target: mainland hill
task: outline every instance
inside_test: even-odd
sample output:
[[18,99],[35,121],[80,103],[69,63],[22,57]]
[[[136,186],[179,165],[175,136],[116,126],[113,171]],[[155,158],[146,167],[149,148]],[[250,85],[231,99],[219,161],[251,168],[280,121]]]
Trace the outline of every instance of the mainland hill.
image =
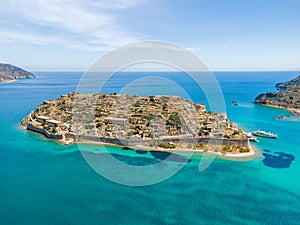
[[228,120],[225,113],[208,112],[204,104],[196,104],[177,96],[141,96],[125,94],[91,94],[69,93],[62,96],[55,100],[46,100],[22,120],[21,124],[26,129],[40,133],[51,139],[56,139],[65,144],[77,142],[93,142],[113,144],[127,146],[141,146],[153,149],[186,149],[205,150],[210,143],[216,146],[214,151],[224,154],[233,154],[245,156],[249,156],[255,154],[242,130],[237,128],[236,124]]
[[261,94],[254,99],[254,103],[273,107],[287,109],[291,111],[296,114],[300,114],[300,76],[298,76],[298,77],[289,81],[283,82],[276,84],[276,88],[278,89],[278,92],[272,92]]
[[12,82],[16,80],[16,79],[25,78],[35,78],[34,74],[31,73],[25,70],[15,66],[8,64],[4,64],[0,63],[0,82]]

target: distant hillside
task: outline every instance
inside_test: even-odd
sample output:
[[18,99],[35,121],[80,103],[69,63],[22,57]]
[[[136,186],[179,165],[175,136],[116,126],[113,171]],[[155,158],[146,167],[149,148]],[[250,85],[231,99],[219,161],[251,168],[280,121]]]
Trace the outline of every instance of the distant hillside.
[[295,113],[300,114],[300,76],[298,76],[298,77],[292,80],[286,82],[278,83],[276,86],[279,91],[280,92],[273,92],[265,93],[260,95],[255,99],[254,103],[269,106],[287,109],[292,111]]
[[8,64],[1,64],[0,62],[0,82],[9,82],[17,80],[15,79],[24,78],[35,78],[35,76],[31,73],[18,67]]
[[294,88],[292,87],[296,88],[300,86],[300,76],[298,76],[298,77],[290,81],[284,82],[283,82],[276,84],[276,88],[281,91],[283,91],[290,88]]

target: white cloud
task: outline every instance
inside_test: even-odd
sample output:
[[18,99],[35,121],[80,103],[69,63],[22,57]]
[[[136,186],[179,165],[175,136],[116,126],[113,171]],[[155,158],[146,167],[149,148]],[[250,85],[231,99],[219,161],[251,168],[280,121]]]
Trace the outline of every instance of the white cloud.
[[44,0],[2,0],[1,4],[7,7],[0,7],[0,42],[7,41],[15,41],[30,42],[36,44],[60,44],[89,51],[97,51],[100,49],[106,49],[137,40],[140,36],[137,34],[131,34],[122,27],[118,25],[118,13],[122,11],[133,7],[137,7],[142,2],[135,0]]
[[27,33],[24,32],[24,33],[16,31],[4,30],[0,30],[0,34],[1,40],[0,38],[0,43],[6,43],[14,41],[18,41],[29,42],[35,44],[41,45],[52,44],[63,44],[63,41],[54,37],[49,37]]
[[190,48],[185,48],[188,50],[192,52],[202,51],[204,48],[196,47],[188,47]]
[[198,51],[203,50],[203,48],[189,47],[186,48],[182,46],[171,43],[166,42],[164,41],[160,42],[160,41],[155,40],[153,41],[149,41],[137,43],[136,42],[135,47],[142,48],[160,49],[167,49],[173,51],[187,51],[194,52]]

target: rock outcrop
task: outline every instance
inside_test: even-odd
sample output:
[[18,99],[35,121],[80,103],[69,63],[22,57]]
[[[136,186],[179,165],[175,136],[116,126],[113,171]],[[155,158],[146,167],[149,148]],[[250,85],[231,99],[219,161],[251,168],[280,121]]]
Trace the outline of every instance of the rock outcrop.
[[269,106],[286,109],[290,110],[295,113],[298,114],[300,113],[300,76],[298,76],[298,77],[290,81],[279,83],[276,86],[279,91],[280,92],[272,92],[261,94],[254,99],[254,103]]
[[11,82],[17,80],[15,79],[26,78],[35,78],[34,74],[31,73],[18,67],[8,64],[1,64],[0,62],[0,82]]

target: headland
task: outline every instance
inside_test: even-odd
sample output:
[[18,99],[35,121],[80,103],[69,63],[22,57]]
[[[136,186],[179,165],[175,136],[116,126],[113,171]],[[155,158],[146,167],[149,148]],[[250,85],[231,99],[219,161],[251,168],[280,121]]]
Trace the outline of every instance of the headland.
[[15,66],[8,64],[4,64],[0,63],[0,82],[13,82],[17,80],[17,79],[28,78],[35,78],[35,76],[31,73],[25,70]]
[[254,103],[272,107],[284,109],[288,110],[297,115],[300,115],[300,76],[298,76],[298,77],[294,79],[289,81],[276,84],[276,88],[278,89],[278,92],[272,92],[261,94],[254,99]]

